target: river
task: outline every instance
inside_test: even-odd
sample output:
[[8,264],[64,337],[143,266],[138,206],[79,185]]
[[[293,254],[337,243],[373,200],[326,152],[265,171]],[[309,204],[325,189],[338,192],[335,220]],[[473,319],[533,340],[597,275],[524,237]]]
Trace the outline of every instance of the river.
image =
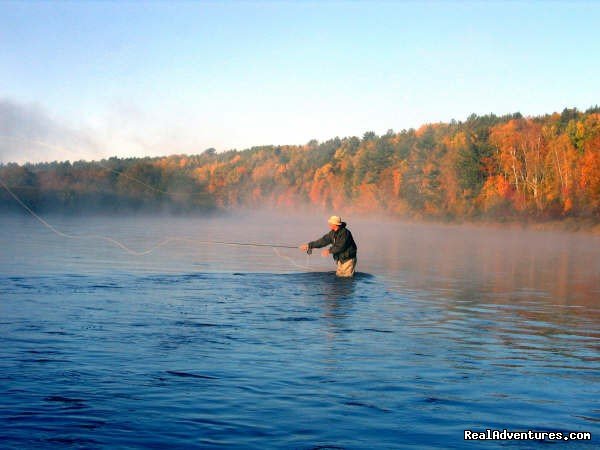
[[[162,217],[45,217],[48,226],[27,215],[0,217],[0,438],[3,448],[136,448],[147,447],[192,448],[472,448],[476,443],[464,441],[464,430],[591,432],[593,441],[571,441],[568,448],[588,448],[600,442],[600,237],[591,235],[468,226],[410,224],[376,219],[348,221],[359,247],[358,274],[353,280],[335,279],[332,259],[294,249],[213,244],[209,242],[271,243],[298,245],[326,233],[326,217],[260,214],[216,218]],[[535,448],[540,441],[492,441],[489,448]],[[133,255],[163,244],[147,255]],[[125,245],[129,252],[100,235]]]

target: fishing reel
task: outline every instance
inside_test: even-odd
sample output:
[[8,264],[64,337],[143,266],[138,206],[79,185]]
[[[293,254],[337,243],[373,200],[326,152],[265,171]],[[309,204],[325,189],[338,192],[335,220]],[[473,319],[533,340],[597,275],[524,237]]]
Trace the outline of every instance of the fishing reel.
[[312,253],[312,248],[308,247],[306,251],[307,255],[311,255]]

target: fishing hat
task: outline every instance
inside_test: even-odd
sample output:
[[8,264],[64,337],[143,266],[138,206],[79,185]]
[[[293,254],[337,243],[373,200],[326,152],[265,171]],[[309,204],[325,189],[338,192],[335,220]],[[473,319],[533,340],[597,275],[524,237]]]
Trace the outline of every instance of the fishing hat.
[[340,216],[337,216],[333,215],[328,219],[328,223],[332,225],[338,225],[338,226],[342,225],[342,221]]

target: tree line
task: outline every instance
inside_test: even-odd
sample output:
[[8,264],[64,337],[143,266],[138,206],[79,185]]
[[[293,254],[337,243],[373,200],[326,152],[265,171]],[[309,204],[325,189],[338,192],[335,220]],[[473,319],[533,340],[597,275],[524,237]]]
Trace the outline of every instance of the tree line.
[[[446,219],[562,219],[567,217],[600,220],[600,107],[593,107],[584,112],[572,109],[536,117],[524,117],[518,113],[502,116],[473,114],[464,121],[428,124],[416,129],[389,131],[382,136],[367,131],[362,137],[335,138],[320,143],[314,140],[299,146],[264,146],[218,153],[213,148],[197,155],[175,155],[151,158],[111,158],[100,161],[53,162],[33,164],[6,164],[0,166],[0,177],[24,202],[36,211],[138,211],[203,212],[242,207],[267,207],[291,209],[304,205],[342,213],[382,213],[395,216]],[[0,195],[0,209],[20,207],[4,189]]]

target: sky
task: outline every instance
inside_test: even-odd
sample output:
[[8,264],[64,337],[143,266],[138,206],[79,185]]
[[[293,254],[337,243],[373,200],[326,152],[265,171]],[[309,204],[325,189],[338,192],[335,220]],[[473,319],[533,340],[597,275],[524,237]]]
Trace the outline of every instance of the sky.
[[501,115],[518,111],[531,117],[573,107],[583,110],[600,103],[600,41],[597,32],[600,21],[600,1],[471,1],[376,2],[308,1],[115,2],[105,1],[18,2],[2,1],[0,5],[0,162],[96,159],[113,156],[153,156],[201,152],[210,147],[221,151],[263,145],[294,145],[340,137],[415,128],[427,123],[465,120],[471,113]]

